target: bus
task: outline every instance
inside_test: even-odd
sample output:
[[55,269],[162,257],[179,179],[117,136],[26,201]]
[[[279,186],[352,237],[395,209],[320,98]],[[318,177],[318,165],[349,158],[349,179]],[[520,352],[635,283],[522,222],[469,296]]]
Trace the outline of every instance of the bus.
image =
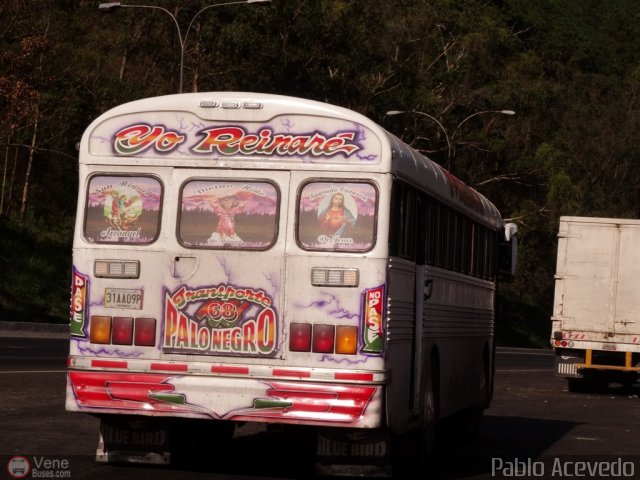
[[79,195],[74,236],[66,410],[96,415],[100,420],[97,461],[169,463],[181,455],[196,454],[199,431],[216,436],[216,446],[230,442],[237,425],[303,426],[314,433],[317,471],[340,475],[373,468],[389,473],[392,455],[408,437],[418,459],[430,453],[438,421],[466,411],[471,427],[489,405],[493,392],[495,297],[499,271],[514,271],[517,227],[503,221],[497,208],[485,197],[369,119],[353,111],[317,101],[262,93],[206,92],[148,98],[121,105],[101,115],[86,129],[79,147]]

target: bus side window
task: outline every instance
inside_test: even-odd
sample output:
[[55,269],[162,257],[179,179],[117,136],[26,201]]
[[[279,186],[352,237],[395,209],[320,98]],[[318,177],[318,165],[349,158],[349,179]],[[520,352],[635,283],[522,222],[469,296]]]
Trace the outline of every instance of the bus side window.
[[477,223],[472,221],[470,227],[470,239],[468,251],[469,253],[469,267],[468,274],[476,276],[478,273],[477,259],[478,257],[477,252],[479,247],[478,246],[478,229],[479,227]]
[[453,221],[453,212],[451,208],[447,206],[443,208],[444,215],[443,222],[443,239],[445,251],[444,252],[444,265],[447,270],[452,270],[453,260],[453,231],[452,227]]
[[422,221],[425,223],[426,231],[426,239],[424,247],[425,249],[425,263],[429,265],[434,265],[436,258],[436,243],[437,239],[436,234],[436,205],[434,200],[429,197],[425,197],[424,200],[423,217]]
[[391,254],[408,260],[415,261],[417,253],[416,242],[416,236],[420,228],[419,224],[421,219],[418,216],[417,195],[414,189],[404,184],[398,182],[393,185],[392,195],[391,218],[390,250]]
[[416,225],[415,232],[415,262],[419,265],[425,265],[426,261],[425,251],[426,235],[427,229],[425,213],[427,209],[427,206],[425,197],[421,195],[415,195],[415,206],[413,218],[413,223]]
[[417,226],[415,222],[416,202],[416,196],[414,190],[405,186],[403,194],[403,211],[402,213],[404,226],[403,231],[403,247],[402,256],[410,260],[415,261],[416,253],[416,238]]
[[470,249],[471,227],[471,222],[467,217],[463,216],[461,218],[461,228],[460,251],[460,272],[465,274],[470,272]]
[[444,234],[443,223],[444,217],[443,213],[444,207],[440,203],[436,203],[434,207],[434,220],[433,224],[434,228],[433,231],[434,241],[434,265],[437,267],[443,267],[444,263],[444,248],[443,250]]
[[401,206],[402,200],[402,195],[401,186],[398,182],[394,182],[392,186],[390,213],[390,225],[389,244],[390,256],[400,256],[400,247],[402,243],[403,219]]

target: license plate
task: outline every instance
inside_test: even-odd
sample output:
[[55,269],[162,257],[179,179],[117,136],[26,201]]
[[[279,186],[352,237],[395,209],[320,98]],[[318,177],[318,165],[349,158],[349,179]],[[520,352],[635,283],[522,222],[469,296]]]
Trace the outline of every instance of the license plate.
[[112,308],[135,309],[142,310],[143,292],[139,289],[123,289],[105,288],[104,306],[107,308]]

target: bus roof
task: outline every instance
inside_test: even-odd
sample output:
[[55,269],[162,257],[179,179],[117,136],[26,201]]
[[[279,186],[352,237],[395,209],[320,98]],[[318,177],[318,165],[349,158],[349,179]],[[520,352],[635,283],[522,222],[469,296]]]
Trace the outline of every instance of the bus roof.
[[500,227],[502,222],[497,208],[477,191],[466,185],[446,170],[394,136],[368,118],[351,110],[321,102],[279,95],[243,92],[200,92],[148,98],[124,104],[105,112],[87,128],[80,145],[80,163],[99,165],[181,166],[186,167],[249,169],[296,169],[325,171],[348,170],[375,173],[391,173],[427,191],[437,198],[491,226]]

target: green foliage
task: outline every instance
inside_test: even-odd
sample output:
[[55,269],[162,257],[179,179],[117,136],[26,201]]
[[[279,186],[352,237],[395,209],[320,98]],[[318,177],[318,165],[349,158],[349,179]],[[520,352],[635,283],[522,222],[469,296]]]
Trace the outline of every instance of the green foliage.
[[549,307],[541,305],[537,302],[530,299],[524,299],[508,285],[504,285],[499,290],[497,301],[497,316],[495,328],[496,344],[500,346],[549,348],[549,319],[552,313]]
[[0,218],[0,269],[2,276],[0,283],[0,318],[17,321],[47,321],[63,323],[68,322],[70,277],[71,273],[71,253],[72,217],[63,218],[57,223],[45,223],[28,216],[24,226],[13,220]]

